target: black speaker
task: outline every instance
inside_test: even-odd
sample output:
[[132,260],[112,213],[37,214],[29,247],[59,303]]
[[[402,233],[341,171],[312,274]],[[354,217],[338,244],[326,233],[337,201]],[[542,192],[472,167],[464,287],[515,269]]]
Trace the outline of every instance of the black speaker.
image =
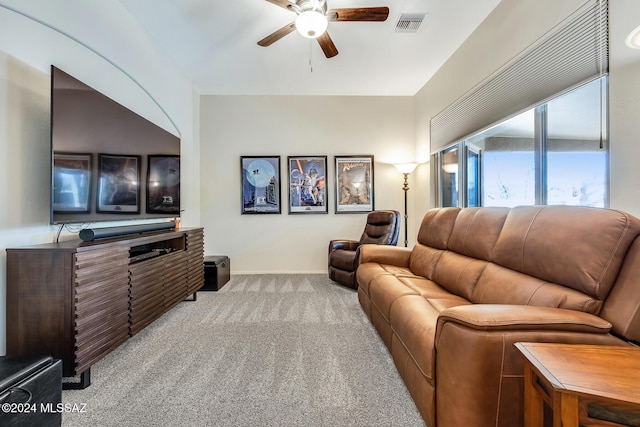
[[140,234],[155,231],[169,230],[175,228],[175,224],[172,222],[164,222],[160,223],[144,224],[126,226],[111,227],[92,229],[84,229],[80,231],[79,236],[82,241],[91,241],[96,239],[100,239],[135,234]]

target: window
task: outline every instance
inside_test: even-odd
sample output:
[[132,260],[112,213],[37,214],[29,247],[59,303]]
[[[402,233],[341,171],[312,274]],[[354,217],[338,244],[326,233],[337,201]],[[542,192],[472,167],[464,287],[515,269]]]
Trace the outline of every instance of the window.
[[547,147],[546,204],[581,205],[603,207],[607,205],[607,153],[604,147],[604,138],[601,134],[604,109],[600,100],[601,81],[597,80],[565,95],[550,101],[547,105]]
[[441,180],[442,184],[441,191],[442,206],[456,206],[459,204],[458,189],[458,166],[459,162],[458,149],[456,146],[443,151],[441,158]]
[[467,186],[467,193],[466,198],[467,202],[467,206],[476,207],[480,206],[481,191],[480,162],[480,149],[467,144],[466,148],[467,176],[466,180]]
[[514,206],[526,204],[533,204],[535,200],[534,175],[534,117],[533,110],[529,110],[496,126],[469,138],[466,145],[478,149],[482,154],[482,168],[480,172],[483,185],[481,202],[481,206]]
[[[543,204],[579,205],[603,207],[608,205],[608,154],[606,140],[606,91],[607,76],[597,79],[468,137],[445,149],[440,152],[440,206],[508,206]],[[458,188],[465,188],[464,194],[459,194]],[[462,151],[465,156],[457,156]]]

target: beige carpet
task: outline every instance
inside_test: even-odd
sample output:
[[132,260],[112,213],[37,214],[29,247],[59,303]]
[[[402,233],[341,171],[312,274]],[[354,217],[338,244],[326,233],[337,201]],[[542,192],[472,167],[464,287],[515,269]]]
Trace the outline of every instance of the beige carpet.
[[218,292],[200,292],[196,302],[183,302],[91,368],[92,385],[84,390],[63,391],[63,403],[85,405],[85,413],[63,413],[63,426],[404,426],[424,426],[386,348],[360,308],[355,291],[339,286],[324,275],[234,275],[229,283]]

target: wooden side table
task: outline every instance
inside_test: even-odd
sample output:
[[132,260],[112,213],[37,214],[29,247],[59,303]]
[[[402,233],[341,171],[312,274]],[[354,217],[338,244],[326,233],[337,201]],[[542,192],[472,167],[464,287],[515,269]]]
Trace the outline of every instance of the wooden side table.
[[544,403],[548,404],[553,412],[553,427],[600,426],[640,426],[640,348],[632,346],[612,346],[542,343],[515,343],[516,348],[525,356],[524,381],[524,427],[542,427],[544,422]]

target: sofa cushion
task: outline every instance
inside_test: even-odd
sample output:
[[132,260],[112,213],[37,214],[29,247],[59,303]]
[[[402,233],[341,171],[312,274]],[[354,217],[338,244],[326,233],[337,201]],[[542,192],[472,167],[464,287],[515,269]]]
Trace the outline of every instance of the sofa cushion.
[[446,249],[455,221],[460,209],[455,207],[446,207],[448,208],[434,209],[430,210],[425,214],[418,233],[417,240],[418,243],[438,249]]
[[490,256],[509,211],[509,208],[442,208],[427,212],[420,228],[418,242],[414,247],[410,259],[410,268],[416,274],[436,281],[456,295],[469,299],[472,291],[486,263]]
[[[438,316],[444,309],[462,305],[467,305],[471,303],[463,299],[449,294],[448,296],[443,294],[443,298],[435,298],[431,299],[416,295],[405,296],[397,300],[393,305],[390,312],[392,330],[399,341],[406,350],[426,379],[433,385],[434,381],[435,355],[434,341]],[[396,351],[392,347],[392,352]]]
[[435,282],[431,280],[422,277],[418,277],[410,278],[407,277],[400,279],[403,284],[408,287],[414,290],[416,293],[424,298],[443,298],[451,295],[451,293],[445,289]]
[[457,216],[455,222],[447,247],[451,250],[461,254],[480,259],[489,261],[494,247],[509,212],[509,208],[495,207],[489,207],[485,208],[467,208],[460,211]]
[[396,302],[392,310],[393,321],[391,325],[395,335],[401,343],[427,380],[432,384],[434,383],[434,347],[435,331],[439,311],[433,307],[422,297],[416,295],[404,297]]
[[402,296],[407,295],[418,295],[418,293],[404,284],[395,276],[387,274],[383,274],[371,281],[369,285],[369,296],[372,306],[374,306],[388,324],[390,320],[390,310],[393,303]]
[[445,251],[441,249],[437,249],[420,243],[416,243],[411,253],[409,261],[409,265],[411,272],[429,279],[432,279],[434,270],[440,258]]
[[629,247],[640,231],[640,220],[618,211],[593,208],[562,206],[521,206],[510,210],[492,255],[493,261],[507,268],[579,291],[600,300],[606,299],[618,273],[620,266]]
[[509,304],[528,305],[546,307],[562,308],[596,314],[600,311],[602,302],[594,298],[577,291],[511,270],[489,262],[482,274],[470,300],[475,303],[486,304]]
[[369,293],[369,286],[372,280],[384,274],[396,277],[420,277],[415,275],[407,268],[398,266],[374,263],[360,264],[357,270],[357,279],[359,286],[368,297]]
[[433,280],[447,290],[455,295],[463,297],[470,301],[472,293],[480,277],[488,262],[466,256],[450,251],[444,251],[437,264],[434,269]]

